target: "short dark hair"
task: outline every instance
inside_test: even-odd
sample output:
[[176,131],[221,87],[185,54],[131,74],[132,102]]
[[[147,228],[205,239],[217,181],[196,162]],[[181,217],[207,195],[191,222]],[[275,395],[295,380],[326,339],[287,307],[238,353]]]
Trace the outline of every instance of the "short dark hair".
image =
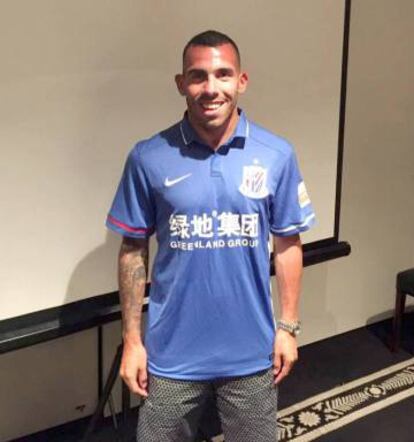
[[238,63],[240,66],[241,60],[240,53],[238,48],[235,42],[227,35],[218,31],[212,30],[207,30],[192,37],[185,46],[183,51],[182,58],[184,63],[186,53],[189,47],[194,46],[199,46],[216,47],[220,46],[224,44],[230,44],[234,49],[236,53]]

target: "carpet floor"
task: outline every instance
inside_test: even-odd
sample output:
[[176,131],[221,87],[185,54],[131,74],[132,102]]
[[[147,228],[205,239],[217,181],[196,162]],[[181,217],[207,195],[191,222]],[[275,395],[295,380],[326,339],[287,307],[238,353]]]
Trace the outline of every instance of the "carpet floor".
[[[279,391],[280,428],[285,427],[284,434],[279,432],[281,441],[305,441],[316,440],[322,442],[362,441],[371,440],[378,442],[414,442],[414,434],[412,422],[414,414],[414,385],[410,394],[411,379],[414,383],[414,370],[411,378],[410,361],[414,355],[414,312],[405,316],[400,352],[390,353],[387,344],[391,329],[391,320],[383,321],[299,348],[300,360],[289,377],[281,385]],[[14,442],[67,442],[80,441],[88,421],[84,419],[15,440]],[[114,430],[111,418],[105,418],[99,425],[91,440],[93,442],[114,442],[121,441],[120,432]],[[202,427],[204,434],[210,437],[219,433],[219,424],[215,412],[206,412]],[[137,410],[130,411],[122,442],[134,441]],[[384,391],[400,394],[388,403],[382,402]],[[337,419],[340,413],[342,418],[348,413],[350,415],[357,410],[358,415],[355,419]],[[324,425],[337,418],[336,428],[332,429]],[[302,408],[293,416],[285,411],[293,410],[295,405]],[[325,412],[327,406],[335,409],[336,416]],[[302,407],[304,401],[311,402],[306,409]],[[324,422],[320,422],[322,414]]]

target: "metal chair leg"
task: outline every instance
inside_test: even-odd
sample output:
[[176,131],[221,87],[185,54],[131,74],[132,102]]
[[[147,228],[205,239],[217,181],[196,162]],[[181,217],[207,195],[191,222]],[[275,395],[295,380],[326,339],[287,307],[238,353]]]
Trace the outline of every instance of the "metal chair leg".
[[116,411],[115,407],[112,392],[109,396],[108,401],[108,403],[110,411],[112,418],[113,423],[115,430],[118,430],[118,422],[116,416]]
[[125,382],[122,382],[122,418],[123,428],[122,432],[124,440],[126,441],[128,436],[127,434],[128,428],[128,419],[130,407],[131,398],[129,389]]
[[391,344],[391,351],[394,352],[398,351],[400,343],[401,328],[402,324],[402,320],[405,308],[406,295],[397,289],[396,297],[395,310],[393,322],[393,328]]
[[123,346],[124,345],[120,344],[117,349],[117,351],[112,363],[112,365],[105,385],[101,396],[99,400],[94,413],[90,420],[87,428],[85,432],[83,437],[82,442],[88,442],[90,437],[93,432],[98,421],[102,415],[103,410],[111,392],[114,384],[117,378],[121,362]]

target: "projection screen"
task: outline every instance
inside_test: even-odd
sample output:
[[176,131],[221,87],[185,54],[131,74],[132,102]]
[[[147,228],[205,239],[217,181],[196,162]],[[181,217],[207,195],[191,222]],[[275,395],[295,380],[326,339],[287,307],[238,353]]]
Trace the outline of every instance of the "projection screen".
[[175,89],[174,74],[181,70],[181,51],[188,39],[202,30],[216,29],[229,34],[240,46],[243,66],[250,75],[249,87],[240,104],[250,119],[287,138],[295,146],[301,167],[317,216],[317,226],[303,236],[303,243],[334,237],[335,206],[344,14],[345,1],[315,0],[311,2],[282,0],[230,1],[169,0],[67,1],[44,0],[16,2],[10,0],[2,2],[1,28],[0,115],[2,156],[0,186],[3,215],[1,234],[0,320],[117,290],[116,261],[120,239],[105,229],[104,222],[123,168],[127,153],[137,141],[171,125],[182,117],[186,105]]

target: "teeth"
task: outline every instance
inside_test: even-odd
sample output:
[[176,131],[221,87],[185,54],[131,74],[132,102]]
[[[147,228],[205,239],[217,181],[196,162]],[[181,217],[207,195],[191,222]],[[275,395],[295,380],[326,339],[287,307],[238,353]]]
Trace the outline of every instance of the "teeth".
[[202,104],[202,107],[207,110],[213,110],[218,109],[221,105],[221,103],[206,103]]

